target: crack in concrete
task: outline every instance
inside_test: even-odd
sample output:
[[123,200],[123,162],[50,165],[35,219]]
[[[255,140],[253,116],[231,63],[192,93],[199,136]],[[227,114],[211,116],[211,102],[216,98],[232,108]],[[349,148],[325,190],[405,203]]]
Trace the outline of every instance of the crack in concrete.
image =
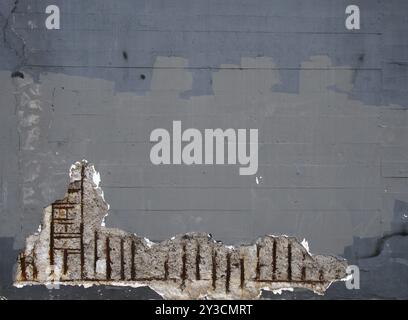
[[[26,42],[22,36],[18,33],[10,23],[10,20],[13,16],[17,9],[20,0],[15,0],[12,8],[7,16],[4,16],[0,11],[0,16],[5,20],[4,24],[2,28],[3,40],[4,43],[7,47],[15,52],[16,56],[20,58],[20,62],[18,64],[15,68],[17,70],[21,68],[25,65],[28,58],[27,53],[26,47]],[[9,41],[8,36],[8,29],[21,43],[21,48],[20,50]]]

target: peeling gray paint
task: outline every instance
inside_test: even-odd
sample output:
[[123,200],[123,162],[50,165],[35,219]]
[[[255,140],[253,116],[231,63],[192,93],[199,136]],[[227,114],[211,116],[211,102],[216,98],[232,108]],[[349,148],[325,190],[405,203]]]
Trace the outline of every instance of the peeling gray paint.
[[258,239],[254,245],[226,246],[212,239],[209,234],[191,233],[176,236],[160,243],[153,243],[148,240],[118,229],[104,228],[104,219],[107,215],[109,206],[103,198],[103,192],[99,186],[99,175],[91,164],[83,161],[73,165],[70,170],[71,181],[64,199],[58,200],[44,210],[44,219],[38,233],[27,238],[26,247],[19,255],[18,260],[15,286],[19,287],[36,284],[57,285],[80,285],[84,286],[103,285],[131,286],[136,287],[147,285],[164,297],[170,299],[226,298],[233,299],[253,299],[260,296],[261,290],[278,291],[304,287],[322,295],[332,282],[341,280],[346,277],[346,262],[331,256],[313,255],[294,238],[283,236],[267,236]]
[[[347,258],[348,263],[359,266],[361,274],[360,290],[348,290],[343,285],[334,283],[323,299],[408,299],[408,292],[406,282],[408,278],[407,258],[408,248],[408,239],[407,235],[408,222],[407,217],[408,203],[400,200],[396,200],[394,206],[394,213],[391,225],[391,230],[380,237],[355,237],[353,244],[345,248],[343,256]],[[315,299],[316,297],[307,292],[298,292],[291,295],[283,293],[282,298],[299,299]],[[266,297],[270,298],[270,294],[266,294]]]
[[83,161],[73,165],[70,170],[70,184],[64,199],[55,201],[44,210],[44,219],[38,233],[27,238],[25,250],[19,254],[15,286],[20,287],[27,285],[44,284],[49,286],[70,285],[90,286],[95,285],[140,286],[147,285],[167,299],[227,298],[232,299],[253,299],[259,297],[262,289],[270,291],[293,290],[293,288],[305,288],[322,295],[332,282],[346,278],[346,262],[335,257],[310,254],[307,249],[293,237],[281,236],[266,236],[258,239],[254,245],[226,246],[214,240],[209,234],[191,233],[176,236],[160,243],[153,243],[148,240],[118,229],[104,228],[104,219],[107,215],[109,206],[103,198],[103,192],[99,186],[99,175],[91,164]]
[[[351,86],[352,71],[346,68],[330,70],[331,62],[327,57],[312,57],[302,64],[300,94],[271,93],[268,88],[280,82],[279,73],[273,69],[274,63],[271,58],[244,58],[239,65],[230,65],[217,73],[213,83],[214,96],[193,97],[189,99],[180,98],[178,94],[192,87],[192,74],[183,68],[189,64],[185,59],[160,57],[155,64],[157,68],[153,75],[150,93],[142,96],[131,93],[115,93],[113,82],[48,73],[41,76],[39,85],[41,112],[39,128],[41,133],[40,140],[33,150],[17,150],[21,164],[37,163],[39,172],[38,179],[31,183],[35,170],[22,171],[19,176],[35,193],[18,213],[23,231],[14,232],[17,246],[22,246],[24,239],[41,219],[41,209],[56,198],[60,198],[64,191],[66,166],[80,158],[92,159],[103,171],[106,195],[114,206],[112,225],[160,241],[174,234],[195,231],[208,231],[222,236],[220,240],[230,243],[244,241],[251,242],[260,234],[271,232],[277,234],[283,233],[306,238],[317,245],[316,250],[323,253],[341,253],[345,245],[351,244],[354,236],[370,236],[386,230],[390,216],[388,207],[394,193],[385,191],[389,185],[388,174],[383,170],[395,159],[405,159],[396,152],[405,149],[392,145],[405,144],[396,134],[400,129],[392,124],[396,115],[401,116],[402,108],[393,108],[369,106],[348,98],[346,93],[332,91],[326,87],[334,86],[347,91]],[[205,128],[259,128],[259,163],[258,176],[250,178],[237,177],[234,167],[151,166],[149,158],[150,147],[149,134],[156,128],[167,128],[175,118],[188,127]],[[25,79],[13,78],[14,83],[31,81],[28,73]],[[172,65],[176,70],[160,69],[164,65]],[[158,223],[164,216],[167,220],[165,227]],[[5,81],[11,80],[5,72]],[[329,69],[322,71],[315,71],[319,68]],[[244,228],[249,224],[255,228]]]

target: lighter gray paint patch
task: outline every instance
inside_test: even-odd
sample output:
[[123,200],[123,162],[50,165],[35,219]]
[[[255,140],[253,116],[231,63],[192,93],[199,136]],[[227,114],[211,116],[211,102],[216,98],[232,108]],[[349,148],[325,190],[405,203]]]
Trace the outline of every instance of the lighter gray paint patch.
[[[175,233],[205,230],[223,235],[221,240],[229,242],[251,241],[260,233],[284,233],[307,238],[317,244],[317,251],[331,253],[342,252],[344,246],[351,243],[353,236],[378,235],[387,228],[385,222],[390,220],[390,212],[386,206],[394,195],[384,189],[388,183],[381,175],[381,165],[389,154],[388,145],[400,144],[405,149],[407,143],[394,134],[400,129],[391,125],[383,127],[379,115],[407,112],[397,106],[368,106],[350,98],[343,92],[351,89],[352,70],[342,66],[332,70],[329,57],[314,57],[303,63],[300,75],[300,94],[270,92],[270,87],[281,82],[271,58],[243,58],[240,65],[227,65],[216,74],[213,84],[214,96],[180,98],[180,93],[192,87],[192,78],[184,58],[158,58],[150,90],[145,96],[132,93],[115,93],[112,82],[48,73],[40,77],[42,131],[43,135],[36,150],[21,151],[24,163],[41,164],[37,185],[26,191],[29,198],[37,202],[26,209],[20,223],[26,231],[14,233],[19,247],[35,221],[40,222],[39,210],[63,193],[64,173],[69,162],[79,158],[90,158],[107,173],[104,178],[107,197],[114,207],[112,223],[118,227],[130,226],[132,231],[158,239],[163,239]],[[166,126],[175,119],[195,128],[224,127],[240,128],[245,127],[259,128],[259,174],[262,178],[262,184],[257,184],[256,177],[240,178],[226,167],[219,169],[209,166],[202,169],[185,166],[154,168],[149,164],[149,134],[154,128]],[[31,169],[22,173],[23,180],[29,182],[33,177]],[[177,71],[160,68],[163,63],[175,67]],[[167,220],[166,229],[158,223]],[[327,87],[333,87],[341,89],[333,92]]]

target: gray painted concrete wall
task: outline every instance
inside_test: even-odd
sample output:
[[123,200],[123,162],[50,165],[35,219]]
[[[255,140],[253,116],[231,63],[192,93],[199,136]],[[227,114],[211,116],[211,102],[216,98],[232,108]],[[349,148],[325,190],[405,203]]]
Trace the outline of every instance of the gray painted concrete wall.
[[[346,1],[335,0],[217,1],[202,0],[146,1],[1,1],[0,7],[3,38],[0,42],[0,149],[0,210],[0,295],[13,298],[82,296],[84,289],[47,290],[43,288],[11,288],[12,272],[17,250],[23,246],[25,238],[36,231],[42,217],[42,208],[62,196],[68,181],[68,169],[73,162],[84,158],[94,163],[101,174],[103,190],[112,209],[106,223],[157,241],[187,231],[205,231],[228,243],[250,242],[264,234],[286,234],[308,239],[312,252],[343,255],[364,268],[361,289],[352,292],[339,283],[329,290],[327,297],[380,297],[395,298],[408,297],[408,289],[401,284],[408,279],[407,267],[408,137],[407,84],[408,70],[408,3],[404,1],[354,1],[361,9],[361,30],[347,31],[344,26]],[[259,128],[259,166],[257,176],[238,176],[238,166],[153,166],[149,159],[151,130],[160,127],[170,129],[173,120],[181,120],[184,128]],[[137,290],[87,289],[84,294],[89,297],[152,297],[152,292]],[[61,30],[47,30],[44,25],[47,4],[58,4],[61,10]],[[23,72],[24,79],[10,76],[15,71]]]

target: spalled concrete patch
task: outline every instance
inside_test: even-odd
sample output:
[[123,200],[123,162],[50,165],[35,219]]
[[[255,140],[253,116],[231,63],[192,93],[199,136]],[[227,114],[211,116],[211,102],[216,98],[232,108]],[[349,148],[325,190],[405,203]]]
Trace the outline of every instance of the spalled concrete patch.
[[331,283],[346,278],[346,261],[331,256],[311,255],[306,245],[300,243],[293,237],[269,235],[258,239],[253,245],[226,246],[204,233],[190,233],[179,235],[160,243],[156,243],[121,230],[104,227],[104,220],[109,208],[103,197],[103,193],[99,185],[99,175],[92,166],[83,160],[72,166],[70,173],[71,181],[64,199],[58,200],[44,210],[44,220],[38,233],[27,238],[25,250],[19,254],[15,286],[22,286],[36,284],[44,284],[48,286],[69,285],[91,286],[96,285],[143,286],[147,285],[165,298],[174,299],[226,298],[237,299],[251,299],[259,297],[262,289],[278,292],[285,289],[306,288],[322,295]]

